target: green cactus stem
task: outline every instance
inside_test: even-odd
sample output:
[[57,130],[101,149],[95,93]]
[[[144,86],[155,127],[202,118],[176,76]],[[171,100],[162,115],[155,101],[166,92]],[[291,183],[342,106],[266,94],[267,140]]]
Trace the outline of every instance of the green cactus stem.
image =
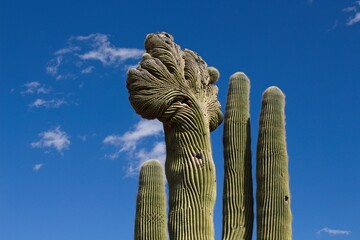
[[213,212],[216,195],[216,177],[210,141],[210,131],[214,130],[222,121],[222,115],[220,105],[217,99],[218,88],[214,85],[219,75],[218,71],[214,68],[208,67],[201,57],[191,50],[182,50],[174,41],[173,37],[166,33],[156,33],[147,35],[145,42],[146,51],[137,69],[130,69],[128,73],[127,86],[129,93],[129,100],[136,112],[146,119],[158,119],[163,123],[164,127],[166,146],[166,157],[165,170],[169,188],[169,204],[168,225],[169,237],[176,240],[189,239],[193,240],[202,239],[214,239]]
[[136,215],[135,222],[135,240],[167,240],[166,213],[165,181],[162,166],[158,160],[149,160],[142,164],[139,177],[139,185],[137,197]]
[[222,240],[233,240],[238,239],[247,240],[251,240],[253,227],[253,191],[252,184],[251,149],[250,124],[249,102],[250,88],[250,82],[246,75],[242,73],[236,73],[231,76],[227,98],[224,125],[224,133],[223,137],[224,151],[224,182],[223,205],[223,225]]
[[260,117],[259,130],[257,149],[257,165],[256,169],[257,181],[257,240],[292,240],[292,216],[290,206],[291,199],[290,196],[288,166],[288,157],[286,144],[285,123],[285,96],[279,88],[275,87],[270,87],[263,93],[262,106]]

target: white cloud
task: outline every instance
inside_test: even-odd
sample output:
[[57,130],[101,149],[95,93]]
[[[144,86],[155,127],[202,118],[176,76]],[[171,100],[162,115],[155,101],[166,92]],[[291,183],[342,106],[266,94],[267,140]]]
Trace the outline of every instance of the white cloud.
[[33,102],[29,104],[29,107],[34,108],[42,108],[40,107],[49,108],[58,108],[67,103],[65,100],[61,99],[57,99],[45,100],[38,98]]
[[359,22],[360,22],[360,1],[355,1],[352,6],[347,7],[343,9],[343,12],[350,13],[354,14],[353,15],[349,17],[347,21],[347,25],[350,26],[355,24]]
[[142,149],[136,153],[136,157],[140,159],[142,161],[144,161],[148,159],[155,159],[164,160],[166,151],[165,144],[164,142],[157,142],[153,145],[155,146],[149,151],[144,150],[146,149]]
[[350,26],[356,23],[360,22],[360,12],[357,12],[354,16],[350,17],[347,23],[348,26]]
[[48,130],[48,131],[41,132],[39,135],[40,139],[37,141],[31,143],[31,147],[36,148],[55,148],[58,152],[62,153],[62,151],[69,148],[71,141],[70,143],[69,136],[65,133],[67,132],[61,131],[61,130],[59,126],[56,127],[56,128]]
[[81,49],[80,47],[76,46],[68,46],[68,47],[60,49],[55,52],[54,51],[54,55],[64,55],[70,53],[77,52],[75,51],[80,51]]
[[140,164],[147,160],[152,159],[156,159],[160,161],[163,165],[165,164],[166,154],[166,147],[164,142],[155,142],[155,143],[153,146],[150,150],[142,149],[136,152],[136,158],[139,160]]
[[74,36],[69,38],[65,47],[53,52],[54,58],[49,61],[46,68],[47,73],[55,77],[57,80],[67,78],[74,78],[80,74],[87,74],[92,73],[95,68],[96,67],[92,66],[94,62],[99,62],[105,66],[111,66],[116,68],[125,64],[134,64],[132,61],[140,58],[144,52],[142,49],[118,47],[111,43],[108,35],[96,33],[85,36]]
[[135,153],[135,157],[129,164],[126,170],[126,175],[129,176],[136,174],[140,171],[141,165],[147,160],[151,159],[155,159],[159,161],[163,166],[164,168],[166,156],[166,147],[164,142],[155,142],[151,149],[145,149],[143,148],[139,150]]
[[160,134],[163,132],[163,128],[162,124],[157,120],[146,120],[142,119],[134,126],[134,130],[127,131],[122,135],[110,135],[106,137],[103,141],[104,144],[116,146],[116,147],[120,147],[120,151],[131,151],[135,150],[137,143],[141,140],[146,137],[155,136]]
[[46,94],[50,92],[50,88],[47,88],[38,82],[37,81],[34,81],[26,83],[22,86],[26,89],[22,91],[21,92],[22,95],[31,94]]
[[[159,137],[163,137],[163,128],[162,123],[157,120],[145,120],[141,119],[133,128],[134,129],[128,131],[121,135],[109,135],[103,140],[103,144],[112,146],[116,148],[116,151],[110,154],[105,155],[105,157],[111,159],[115,159],[119,157],[121,153],[126,153],[129,158],[129,163],[126,171],[128,175],[138,172],[140,165],[146,160],[151,159],[155,159],[160,160],[163,164],[165,161],[165,146],[164,141],[159,141]],[[145,143],[144,142],[145,140],[151,140]],[[153,144],[149,144],[150,141]]]
[[137,59],[141,57],[144,52],[143,50],[132,48],[120,48],[116,47],[111,44],[107,35],[97,33],[95,34],[91,34],[87,36],[79,36],[74,38],[79,41],[85,42],[93,47],[88,51],[84,53],[77,55],[83,60],[96,60],[100,61],[103,65],[117,65],[122,62],[128,59]]
[[325,227],[321,229],[316,233],[318,234],[320,234],[318,235],[325,233],[323,234],[328,234],[329,236],[344,235],[350,235],[351,233],[351,231],[345,230],[332,229],[327,227]]
[[33,171],[37,172],[45,165],[41,163],[38,164],[35,164],[32,169],[33,169]]

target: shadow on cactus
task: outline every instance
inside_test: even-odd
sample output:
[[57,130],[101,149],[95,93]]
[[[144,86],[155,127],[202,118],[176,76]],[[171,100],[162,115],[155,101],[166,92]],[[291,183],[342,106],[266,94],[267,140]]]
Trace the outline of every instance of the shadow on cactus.
[[[163,123],[165,135],[166,153],[165,171],[169,189],[167,223],[169,238],[194,240],[203,239],[214,239],[213,213],[216,195],[216,177],[210,141],[210,132],[216,129],[223,120],[220,103],[217,99],[218,89],[214,84],[220,76],[218,70],[207,65],[197,53],[187,49],[182,50],[174,41],[173,37],[166,33],[156,33],[147,35],[145,42],[146,51],[137,69],[129,69],[127,83],[130,103],[138,114],[147,119],[158,119]],[[223,142],[224,146],[224,167],[223,226],[222,239],[251,239],[253,230],[253,199],[249,102],[250,82],[244,73],[236,73],[230,79],[229,89],[226,107]],[[270,240],[291,239],[291,219],[287,153],[285,139],[284,96],[278,88],[274,87],[264,92],[260,122],[257,155],[257,238]],[[163,176],[156,162],[151,161],[143,165],[140,173],[135,235],[135,239],[167,239],[166,228],[161,221],[155,224],[158,220],[150,216],[166,216],[164,202],[150,199],[164,199],[165,193],[160,180]]]

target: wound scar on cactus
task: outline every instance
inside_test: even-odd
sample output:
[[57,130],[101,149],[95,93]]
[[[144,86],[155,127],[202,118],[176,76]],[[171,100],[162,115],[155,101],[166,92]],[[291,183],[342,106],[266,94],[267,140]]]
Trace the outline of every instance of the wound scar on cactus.
[[285,198],[285,204],[288,204],[289,197],[287,196],[285,196],[284,200]]
[[195,153],[194,155],[197,159],[202,160],[203,158],[202,154],[200,153]]

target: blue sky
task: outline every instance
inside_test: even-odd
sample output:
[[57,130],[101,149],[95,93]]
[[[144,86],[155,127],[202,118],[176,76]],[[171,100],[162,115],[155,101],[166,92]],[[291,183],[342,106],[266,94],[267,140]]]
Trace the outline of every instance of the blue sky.
[[[0,0],[0,240],[25,240],[132,239],[134,222],[138,165],[147,158],[164,159],[163,131],[160,123],[142,121],[129,105],[125,81],[127,68],[137,64],[143,52],[143,43],[147,33],[162,31],[170,32],[181,47],[197,51],[208,64],[217,67],[221,74],[219,81],[219,99],[224,109],[229,76],[237,71],[244,71],[251,80],[252,151],[255,156],[258,120],[262,92],[271,85],[278,85],[286,95],[287,139],[290,164],[294,240],[311,239],[360,239],[360,190],[359,159],[358,155],[360,128],[360,2],[351,0],[243,1],[138,1],[36,1]],[[221,238],[221,204],[223,175],[222,124],[212,135],[214,159],[217,167],[218,196],[215,211],[216,240]]]

